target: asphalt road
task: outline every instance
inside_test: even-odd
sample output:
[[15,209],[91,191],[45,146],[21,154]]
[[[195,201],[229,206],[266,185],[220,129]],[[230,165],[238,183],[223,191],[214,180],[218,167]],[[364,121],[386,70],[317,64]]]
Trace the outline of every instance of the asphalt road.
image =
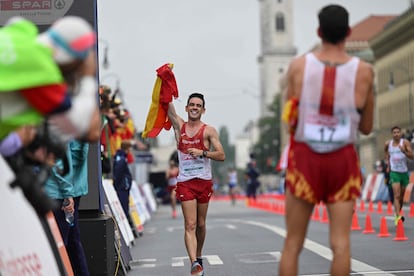
[[[266,276],[277,275],[279,260],[285,234],[283,215],[253,208],[247,207],[244,200],[240,200],[232,207],[229,201],[211,201],[207,221],[207,234],[204,250],[204,264],[206,276],[226,276],[241,275],[245,276],[262,275]],[[358,226],[362,229],[352,231],[352,275],[414,275],[414,219],[408,216],[408,209],[406,205],[406,218],[403,235],[397,235],[392,216],[387,215],[386,208],[379,214],[375,206],[374,211],[369,212],[367,207],[364,211],[357,209]],[[179,207],[178,218],[172,219],[169,205],[161,205],[144,227],[144,234],[136,239],[130,250],[133,259],[130,263],[130,269],[126,275],[152,276],[163,275],[189,275],[190,264],[187,257],[183,238],[183,220]],[[309,226],[308,236],[300,258],[299,275],[329,275],[329,270],[331,255],[328,240],[328,224],[317,220],[312,220]],[[389,237],[379,237],[381,217],[385,217]],[[368,229],[366,224],[367,214],[371,219],[372,228],[375,233],[365,234],[362,232]],[[407,240],[395,241],[395,237],[403,237]],[[322,217],[323,211],[319,211]]]

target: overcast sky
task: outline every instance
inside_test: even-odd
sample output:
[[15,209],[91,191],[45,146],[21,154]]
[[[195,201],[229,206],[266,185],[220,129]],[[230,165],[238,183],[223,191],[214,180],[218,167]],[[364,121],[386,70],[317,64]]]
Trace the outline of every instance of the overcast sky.
[[[258,119],[259,113],[259,80],[257,58],[260,54],[259,0],[149,0],[145,1],[131,0],[98,0],[98,29],[101,45],[108,44],[110,68],[100,70],[101,82],[114,87],[118,79],[123,93],[125,106],[131,111],[136,126],[140,131],[144,128],[156,75],[156,69],[166,63],[173,63],[180,97],[175,103],[177,112],[185,119],[187,118],[184,108],[188,95],[196,91],[204,93],[206,98],[206,113],[201,120],[216,127],[226,126],[230,133],[231,143],[241,133],[249,121]],[[315,0],[294,0],[293,5],[294,45],[298,50],[298,54],[302,54],[313,46],[318,40],[316,35],[317,21],[317,13],[322,6],[332,3],[341,4],[349,10],[351,25],[357,23],[372,14],[380,15],[399,14],[409,7],[410,0],[343,0],[339,1]],[[163,131],[160,136],[163,145],[173,142],[173,132]],[[101,60],[103,51],[100,46]]]

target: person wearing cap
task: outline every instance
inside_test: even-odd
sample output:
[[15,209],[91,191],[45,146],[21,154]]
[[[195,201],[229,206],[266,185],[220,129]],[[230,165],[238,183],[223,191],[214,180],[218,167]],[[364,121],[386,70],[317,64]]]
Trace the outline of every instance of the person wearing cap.
[[97,101],[96,67],[94,48],[96,37],[92,28],[82,17],[68,16],[60,19],[53,23],[49,29],[39,35],[37,27],[31,22],[20,17],[12,17],[5,26],[0,29],[0,42],[2,46],[0,50],[0,142],[12,145],[15,152],[25,145],[21,140],[23,136],[17,135],[18,130],[25,126],[36,126],[42,123],[45,116],[49,117],[51,128],[54,132],[68,140],[74,137],[92,142],[99,140],[100,128],[100,119]]
[[329,275],[349,275],[351,268],[351,254],[350,233],[355,201],[360,197],[362,181],[358,157],[355,147],[360,132],[366,135],[372,131],[373,125],[374,93],[374,72],[372,66],[356,57],[349,56],[345,50],[345,41],[351,32],[348,21],[348,12],[344,7],[337,5],[327,5],[318,12],[319,24],[318,35],[321,39],[321,48],[293,59],[289,66],[287,77],[287,101],[297,102],[295,114],[289,121],[289,127],[294,126],[291,136],[286,173],[286,213],[285,220],[287,233],[284,242],[279,268],[279,276],[298,275],[298,261],[305,240],[309,222],[315,205],[322,201],[326,205],[329,217],[329,239],[332,252],[332,259]]

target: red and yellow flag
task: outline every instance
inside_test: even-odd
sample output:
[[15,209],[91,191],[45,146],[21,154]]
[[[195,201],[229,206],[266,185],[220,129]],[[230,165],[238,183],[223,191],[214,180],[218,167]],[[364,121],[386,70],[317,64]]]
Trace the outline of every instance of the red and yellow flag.
[[142,134],[142,137],[145,138],[149,137],[152,138],[156,137],[161,131],[163,129],[169,130],[171,127],[171,123],[169,120],[167,115],[168,111],[168,104],[172,101],[173,97],[176,98],[178,97],[178,90],[173,72],[172,73],[173,64],[168,63],[164,65],[157,69],[157,77],[153,89],[152,100],[146,121],[145,128]]

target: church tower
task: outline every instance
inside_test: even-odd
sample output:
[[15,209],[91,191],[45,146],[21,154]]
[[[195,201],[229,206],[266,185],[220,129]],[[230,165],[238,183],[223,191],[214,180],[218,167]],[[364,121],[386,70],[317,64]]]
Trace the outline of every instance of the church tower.
[[293,0],[259,0],[260,8],[260,21],[261,43],[261,53],[258,58],[260,83],[260,112],[261,117],[265,116],[269,113],[268,106],[273,102],[275,95],[281,93],[280,88],[281,77],[285,75],[289,64],[292,58],[296,56],[297,50],[293,44],[293,20],[292,5]]

